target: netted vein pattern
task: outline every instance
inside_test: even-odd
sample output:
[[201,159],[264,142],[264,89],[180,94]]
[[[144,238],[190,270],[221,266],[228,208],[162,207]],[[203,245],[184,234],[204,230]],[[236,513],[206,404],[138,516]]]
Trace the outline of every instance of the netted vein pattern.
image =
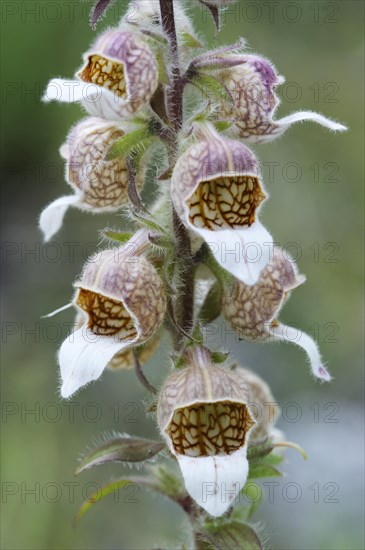
[[191,197],[188,202],[190,222],[197,227],[203,227],[212,230],[218,230],[221,228],[237,228],[249,226],[255,221],[255,213],[258,206],[264,200],[265,195],[262,191],[258,178],[247,176],[233,176],[231,177],[221,177],[213,180],[201,182],[198,188]]
[[117,63],[107,59],[99,55],[95,54],[90,56],[87,66],[80,72],[79,76],[82,80],[102,86],[112,91],[120,97],[127,99],[126,83],[123,64]]
[[234,128],[238,136],[242,138],[253,138],[253,141],[260,141],[260,136],[275,134],[279,129],[277,124],[271,120],[279,101],[274,92],[274,87],[283,81],[282,77],[278,77],[274,69],[267,60],[253,56],[246,56],[246,62],[224,72],[221,77],[231,94],[234,103],[226,102],[222,103],[217,115],[222,119],[234,121]]
[[[65,157],[68,162],[68,182],[82,193],[82,202],[87,205],[96,209],[112,209],[117,208],[129,201],[128,192],[128,175],[125,160],[121,158],[109,161],[105,160],[106,155],[114,142],[123,136],[123,131],[114,125],[97,118],[91,117],[81,122],[72,130],[66,143],[62,150]],[[137,186],[141,188],[143,181],[142,174],[137,180]]]
[[250,398],[249,389],[247,384],[243,377],[239,376],[233,371],[212,365],[210,354],[204,349],[194,349],[194,357],[187,358],[188,366],[180,371],[172,373],[167,379],[160,393],[157,410],[158,423],[162,433],[169,443],[170,449],[176,454],[185,454],[189,456],[206,456],[229,453],[233,452],[245,444],[249,432],[254,424],[254,420],[247,406]]
[[129,338],[135,338],[137,334],[133,321],[121,302],[108,298],[97,293],[82,289],[80,289],[77,296],[76,304],[88,314],[88,326],[95,334],[111,336],[118,334],[120,339]]
[[158,67],[154,56],[148,45],[134,33],[118,30],[108,30],[98,38],[91,50],[85,56],[85,64],[78,74],[79,78],[85,81],[94,83],[111,91],[122,100],[128,100],[124,104],[120,114],[126,113],[133,114],[141,107],[148,103],[157,87],[158,81]]
[[222,454],[229,454],[237,450],[245,444],[247,431],[251,424],[246,406],[240,403],[227,402],[221,402],[196,404],[176,410],[166,431],[171,440],[176,453],[193,457],[212,456]]
[[222,310],[223,314],[232,327],[243,339],[255,341],[270,339],[270,325],[277,323],[276,318],[288,292],[300,283],[293,263],[283,251],[275,250],[273,257],[262,272],[257,284],[249,286],[237,280],[233,282],[231,289],[225,289],[223,296]]

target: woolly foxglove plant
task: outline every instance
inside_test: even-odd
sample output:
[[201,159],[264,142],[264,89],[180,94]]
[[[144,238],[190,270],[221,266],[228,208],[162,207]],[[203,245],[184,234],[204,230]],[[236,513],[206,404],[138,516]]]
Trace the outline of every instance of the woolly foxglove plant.
[[[302,111],[277,120],[274,115],[279,102],[275,89],[284,81],[271,62],[255,54],[247,54],[244,41],[209,52],[198,38],[180,0],[139,0],[128,7],[118,27],[108,29],[94,40],[73,80],[51,79],[43,97],[45,101],[80,102],[88,115],[72,129],[60,152],[66,162],[66,180],[74,193],[57,199],[42,211],[39,225],[46,241],[61,230],[67,208],[73,206],[90,213],[123,211],[133,225],[131,233],[107,232],[109,246],[88,260],[76,284],[71,304],[77,310],[74,331],[58,350],[62,397],[67,398],[108,371],[134,369],[139,380],[155,398],[148,412],[154,416],[162,439],[153,441],[115,433],[85,455],[76,473],[105,462],[140,463],[145,474],[116,480],[81,506],[78,519],[101,497],[133,481],[176,501],[190,518],[194,548],[262,548],[260,537],[249,520],[259,504],[248,499],[256,478],[282,475],[276,467],[283,459],[277,447],[293,446],[274,425],[280,413],[268,385],[251,370],[231,364],[225,350],[209,349],[204,339],[204,327],[221,314],[241,338],[257,343],[285,340],[294,342],[308,354],[312,374],[319,380],[330,380],[316,343],[308,336],[282,324],[277,317],[290,292],[306,280],[285,251],[274,247],[273,238],[261,222],[261,206],[269,196],[261,176],[259,163],[248,144],[264,143],[280,136],[296,121],[311,120],[336,132],[347,128],[317,113]],[[141,367],[156,353],[163,330],[171,334],[170,366],[159,391],[151,385]],[[156,163],[156,158],[162,161],[155,179],[157,200],[146,209],[140,196],[150,162]],[[235,0],[196,0],[212,14],[218,28],[220,10]],[[92,22],[94,28],[112,0],[99,0],[93,9]],[[195,92],[195,108],[184,109],[184,91],[189,87]],[[239,261],[226,253],[239,248]],[[208,85],[214,83],[219,93],[211,94]]]

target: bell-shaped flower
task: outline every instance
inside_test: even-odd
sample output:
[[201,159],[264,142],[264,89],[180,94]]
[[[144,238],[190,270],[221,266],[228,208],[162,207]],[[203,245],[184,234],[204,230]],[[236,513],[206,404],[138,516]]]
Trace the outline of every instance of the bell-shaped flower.
[[276,110],[279,105],[280,101],[275,93],[275,88],[286,80],[279,75],[271,62],[257,55],[248,54],[237,56],[228,56],[227,61],[237,59],[241,64],[226,69],[220,74],[220,78],[231,95],[231,101],[226,100],[219,105],[217,115],[219,119],[233,121],[231,131],[234,136],[246,139],[251,142],[268,142],[283,134],[292,124],[307,120],[315,122],[333,131],[346,131],[346,127],[318,113],[310,111],[299,111],[278,120],[274,119]]
[[217,367],[212,364],[210,352],[206,348],[196,347],[187,351],[185,357],[186,367],[170,375],[165,382],[158,399],[157,415],[159,427],[171,453],[177,458],[184,480],[187,491],[196,502],[212,516],[221,516],[230,506],[246,482],[249,467],[246,455],[249,438],[255,422],[249,407],[250,395],[248,386],[244,378],[229,369]]
[[331,377],[322,362],[318,347],[310,336],[299,330],[285,325],[278,321],[277,317],[290,291],[297,287],[305,281],[305,277],[298,274],[296,265],[283,250],[275,249],[269,263],[262,272],[259,280],[254,286],[248,286],[236,278],[230,286],[225,287],[223,294],[222,312],[225,318],[240,337],[246,340],[256,342],[287,341],[297,345],[305,350],[309,359],[313,375],[319,379],[329,381]]
[[75,283],[76,292],[73,303],[84,316],[83,326],[74,331],[62,344],[59,354],[59,360],[62,382],[61,393],[64,398],[68,398],[84,385],[99,378],[104,370],[117,354],[146,342],[156,333],[164,318],[166,307],[166,300],[163,285],[155,268],[143,255],[133,255],[125,248],[106,250],[88,260],[80,280]]
[[222,138],[213,131],[212,135],[190,146],[185,153],[180,156],[173,171],[171,185],[172,199],[176,211],[185,225],[207,243],[217,262],[227,271],[247,284],[254,284],[258,280],[260,273],[269,261],[272,237],[259,221],[257,215],[260,206],[266,195],[260,180],[258,163],[252,152],[240,142]]
[[[47,241],[61,228],[66,209],[70,206],[74,206],[82,210],[98,213],[115,211],[129,202],[128,187],[128,173],[125,159],[120,157],[113,160],[106,160],[106,156],[111,146],[125,134],[118,123],[106,121],[99,118],[89,117],[77,124],[70,133],[65,143],[59,151],[66,162],[66,171],[65,178],[74,191],[74,194],[58,198],[44,209],[40,217],[40,227]],[[144,179],[142,172],[136,177],[136,185],[139,190],[142,186]]]
[[130,117],[149,104],[158,84],[158,67],[154,56],[148,44],[135,32],[130,32],[120,29],[109,29],[98,37],[96,41],[89,51],[84,54],[84,64],[76,74],[76,80],[53,79],[49,82],[43,98],[46,102],[54,100],[69,103],[80,102],[87,111],[91,115],[113,120]]

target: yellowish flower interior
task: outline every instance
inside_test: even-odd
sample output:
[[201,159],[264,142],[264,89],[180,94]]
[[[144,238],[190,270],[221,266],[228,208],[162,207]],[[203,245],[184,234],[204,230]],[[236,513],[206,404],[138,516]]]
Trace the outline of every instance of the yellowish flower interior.
[[123,303],[97,293],[80,288],[78,292],[76,300],[77,305],[88,314],[88,327],[95,334],[99,335],[112,336],[118,334],[118,338],[122,340],[127,339],[134,339],[137,335],[137,331],[129,314],[124,307]]
[[200,183],[197,189],[188,201],[189,215],[190,222],[195,226],[212,230],[232,228],[240,228],[251,225],[255,220],[255,213],[256,209],[265,197],[258,178],[250,176],[224,176],[211,180],[207,180]]
[[126,84],[124,70],[124,66],[108,59],[96,54],[90,56],[86,65],[80,72],[78,75],[83,81],[96,84],[107,88],[119,96],[126,98],[127,94],[126,89]]
[[210,456],[225,454],[230,454],[243,446],[246,441],[246,435],[253,423],[246,406],[240,403],[227,401],[221,401],[214,403],[200,403],[178,409],[176,409],[166,432],[171,439],[175,450],[177,454],[195,457]]
[[[108,364],[107,368],[111,370],[128,370],[134,368],[135,365],[134,356],[132,349],[128,349],[120,352],[116,354]],[[160,339],[158,337],[154,337],[145,345],[135,349],[139,361],[141,365],[148,361],[154,354],[158,347]]]

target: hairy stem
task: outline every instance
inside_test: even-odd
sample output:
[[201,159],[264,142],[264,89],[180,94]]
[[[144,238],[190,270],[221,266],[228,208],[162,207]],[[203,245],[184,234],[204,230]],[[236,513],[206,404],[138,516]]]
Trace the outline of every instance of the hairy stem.
[[[174,163],[177,150],[177,138],[183,122],[183,94],[185,83],[180,71],[179,58],[174,12],[173,0],[159,0],[161,13],[162,27],[169,40],[170,48],[170,56],[172,63],[171,85],[168,91],[167,98],[167,111],[173,131],[169,138],[169,146],[170,160]],[[193,321],[194,295],[194,285],[195,267],[192,261],[191,252],[191,244],[189,234],[187,230],[180,220],[173,208],[173,226],[177,247],[176,254],[178,261],[182,266],[184,284],[181,288],[175,302],[176,307],[175,316],[177,322],[182,329],[187,333],[191,332]]]
[[172,62],[171,87],[169,91],[168,104],[168,112],[172,125],[177,133],[181,128],[183,120],[183,109],[182,100],[184,85],[183,79],[181,78],[175,22],[173,0],[159,0],[160,6],[162,25],[164,31],[168,37],[170,46],[170,57]]

